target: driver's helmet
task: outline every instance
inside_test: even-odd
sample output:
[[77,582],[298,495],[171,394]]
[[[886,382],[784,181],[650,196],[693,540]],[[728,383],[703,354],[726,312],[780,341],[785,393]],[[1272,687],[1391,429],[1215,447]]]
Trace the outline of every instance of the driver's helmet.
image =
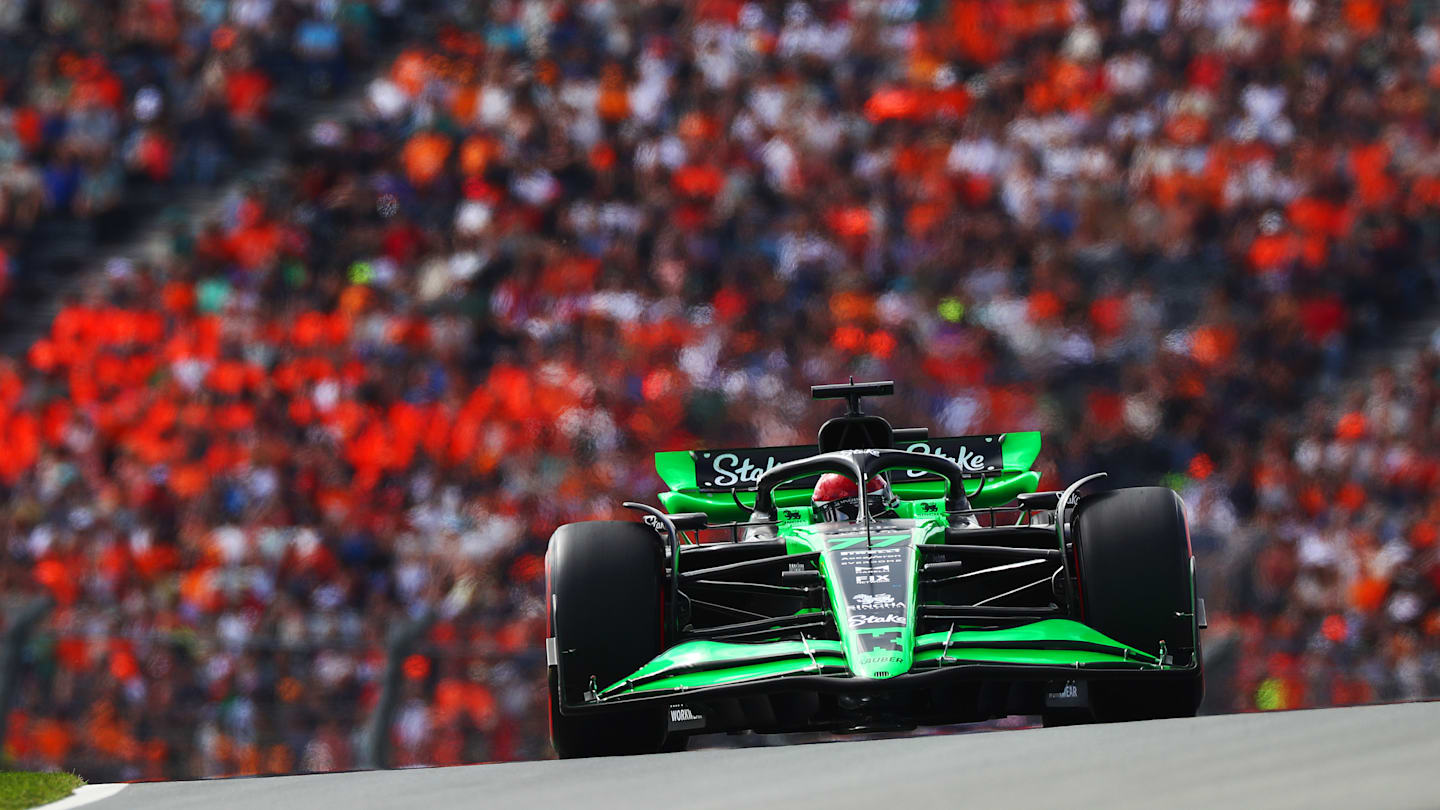
[[[847,521],[852,522],[858,519],[860,512],[857,483],[849,477],[836,473],[825,473],[817,482],[812,495],[812,509],[822,522]],[[899,503],[884,476],[869,476],[866,486],[869,512],[872,517],[881,517],[893,512]]]

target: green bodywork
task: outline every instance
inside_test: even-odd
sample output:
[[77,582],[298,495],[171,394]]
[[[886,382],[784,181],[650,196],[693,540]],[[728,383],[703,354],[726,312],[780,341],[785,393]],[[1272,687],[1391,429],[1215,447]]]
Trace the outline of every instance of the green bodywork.
[[[946,542],[945,480],[895,484],[901,499],[895,521],[877,520],[868,531],[814,522],[807,489],[775,490],[777,536],[785,541],[787,554],[809,555],[823,582],[839,640],[814,639],[790,640],[793,633],[777,627],[775,639],[744,643],[702,640],[685,641],[665,651],[627,677],[598,689],[599,702],[808,674],[881,681],[919,671],[966,665],[1093,667],[1159,670],[1170,667],[1156,656],[1116,641],[1080,622],[1056,617],[1010,627],[982,629],[957,620],[946,631],[916,635],[922,545]],[[659,496],[669,513],[705,511],[712,522],[748,519],[748,511],[737,507],[730,493],[702,493],[695,485],[695,465],[688,451],[658,453],[657,470],[671,490]],[[1040,474],[1029,470],[1040,449],[1039,433],[1007,433],[1003,438],[1003,472],[970,489],[982,493],[971,504],[978,508],[1003,505],[1022,492],[1034,491]],[[884,565],[895,576],[883,590],[860,582],[869,568],[855,568],[857,559],[861,565]],[[754,492],[737,493],[748,504],[753,504]]]
[[[658,656],[632,675],[600,692],[602,699],[636,693],[686,689],[798,674],[816,674],[847,666],[844,643],[830,640],[809,640],[742,644],[707,641],[685,641]],[[1005,630],[962,630],[924,634],[915,639],[914,662],[944,665],[977,664],[1055,665],[1080,668],[1096,665],[1159,669],[1159,661],[1152,655],[1116,642],[1079,622],[1063,619],[1048,619]],[[1035,642],[1034,649],[1002,649],[967,646],[982,643],[1007,643]],[[1113,648],[1113,652],[1055,648],[1075,641]],[[726,666],[695,672],[684,671],[701,664],[722,664]],[[755,664],[757,659],[779,659]]]
[[[819,552],[818,563],[822,579],[829,584],[826,590],[841,639],[840,644],[851,673],[859,677],[890,678],[908,671],[913,663],[914,645],[914,621],[907,621],[899,629],[852,627],[845,619],[851,615],[851,598],[858,587],[842,580],[837,563],[840,554],[865,548],[885,549],[899,557],[899,565],[912,573],[918,566],[917,544],[932,541],[943,542],[944,518],[919,519],[916,526],[907,533],[876,532],[868,540],[863,536],[828,541],[813,526],[797,526],[786,538],[788,553]],[[862,644],[862,638],[876,633],[889,634],[898,649],[887,651],[867,651]],[[905,577],[907,592],[903,601],[906,606],[916,606],[918,577]],[[906,612],[908,616],[913,616],[914,610]]]

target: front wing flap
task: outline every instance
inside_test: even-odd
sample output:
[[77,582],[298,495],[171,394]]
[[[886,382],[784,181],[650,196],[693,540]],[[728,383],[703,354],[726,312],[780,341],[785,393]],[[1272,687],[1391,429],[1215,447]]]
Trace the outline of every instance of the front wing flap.
[[958,629],[923,634],[915,639],[914,663],[908,673],[885,680],[852,676],[838,641],[804,639],[753,643],[690,641],[672,647],[627,677],[596,691],[587,692],[579,703],[569,703],[561,709],[568,713],[598,711],[640,702],[673,700],[685,696],[800,690],[866,693],[929,687],[944,679],[1062,679],[1181,675],[1193,672],[1194,664],[1178,667],[1114,640],[1081,623],[1066,619],[1048,619],[1016,627],[994,630]]

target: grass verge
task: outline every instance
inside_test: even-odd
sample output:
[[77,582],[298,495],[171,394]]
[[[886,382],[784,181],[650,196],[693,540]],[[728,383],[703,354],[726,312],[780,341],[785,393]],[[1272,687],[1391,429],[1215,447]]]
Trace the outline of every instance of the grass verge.
[[68,795],[76,788],[84,784],[84,780],[74,774],[66,773],[0,772],[0,810],[23,810],[61,799]]

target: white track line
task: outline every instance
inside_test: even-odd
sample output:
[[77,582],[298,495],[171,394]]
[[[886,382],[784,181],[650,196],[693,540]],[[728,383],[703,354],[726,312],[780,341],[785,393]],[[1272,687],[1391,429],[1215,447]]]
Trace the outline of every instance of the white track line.
[[35,808],[31,810],[71,810],[112,797],[128,786],[124,783],[105,783],[107,784],[84,785],[75,789],[68,797]]

